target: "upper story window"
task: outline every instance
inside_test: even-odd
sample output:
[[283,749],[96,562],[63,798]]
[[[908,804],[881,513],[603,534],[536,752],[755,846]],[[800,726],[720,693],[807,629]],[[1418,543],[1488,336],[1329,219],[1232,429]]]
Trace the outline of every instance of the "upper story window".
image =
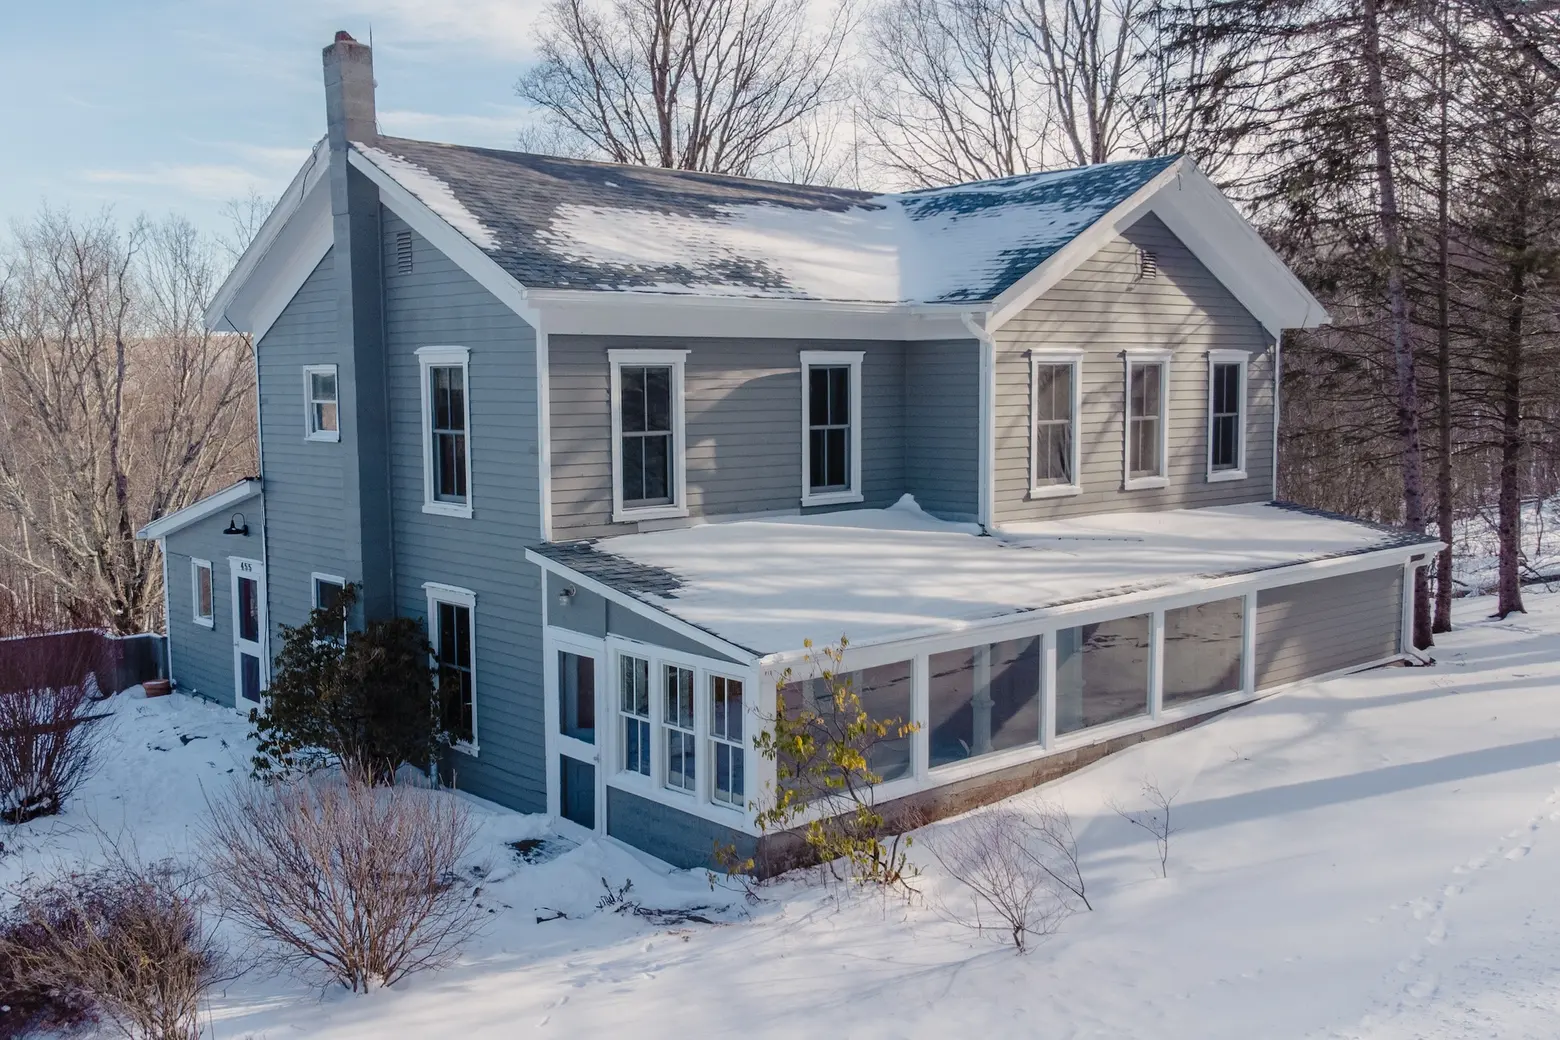
[[1124,475],[1123,486],[1128,490],[1168,486],[1168,453],[1167,406],[1170,353],[1161,351],[1128,351],[1126,355]]
[[476,667],[474,626],[475,594],[469,590],[427,582],[424,587],[427,594],[430,633],[433,645],[443,726],[456,740],[459,749],[475,753],[477,745],[477,720],[475,706]]
[[1248,354],[1242,351],[1210,351],[1209,359],[1208,481],[1245,479],[1245,421]]
[[613,520],[632,520],[686,516],[685,493],[683,377],[686,350],[611,350],[610,358],[614,485]]
[[191,563],[192,589],[192,618],[194,622],[208,628],[214,628],[214,600],[212,564],[206,560],[192,558]]
[[1081,351],[1037,351],[1031,353],[1031,453],[1032,466],[1030,494],[1032,498],[1054,497],[1079,493],[1079,432]]
[[418,350],[421,377],[422,421],[424,456],[424,512],[466,517],[472,516],[471,495],[470,414],[468,387],[469,352],[463,347],[425,347]]
[[802,502],[803,506],[860,502],[863,498],[861,490],[861,371],[864,352],[802,351],[801,360],[803,391]]
[[339,440],[339,419],[337,366],[333,365],[307,366],[303,369],[306,404],[306,439],[335,442]]

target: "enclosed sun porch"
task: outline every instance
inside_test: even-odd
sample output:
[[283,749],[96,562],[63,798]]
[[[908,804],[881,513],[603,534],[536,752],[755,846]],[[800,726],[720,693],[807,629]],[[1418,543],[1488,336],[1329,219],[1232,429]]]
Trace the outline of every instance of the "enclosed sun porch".
[[756,846],[755,810],[775,784],[775,765],[756,752],[753,739],[774,716],[777,692],[794,704],[831,695],[819,680],[819,648],[845,643],[844,675],[870,716],[917,722],[916,731],[875,746],[870,766],[882,779],[878,802],[912,802],[927,818],[957,812],[1036,784],[1130,743],[1172,730],[1299,682],[1401,660],[1407,655],[1412,574],[1438,546],[1424,537],[1277,504],[1117,514],[1008,527],[994,533],[929,517],[908,497],[892,508],[733,522],[534,547],[527,556],[546,573],[544,661],[549,809],[565,828],[611,835],[681,866],[706,864],[715,843]]

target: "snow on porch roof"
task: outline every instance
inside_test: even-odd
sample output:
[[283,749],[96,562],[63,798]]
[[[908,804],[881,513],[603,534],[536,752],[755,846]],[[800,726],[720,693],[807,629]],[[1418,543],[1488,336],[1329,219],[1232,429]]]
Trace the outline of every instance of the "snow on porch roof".
[[975,526],[936,520],[906,496],[892,508],[714,524],[579,543],[543,544],[531,552],[760,656],[798,650],[807,638],[826,645],[844,635],[856,646],[959,631],[976,622],[1092,599],[1184,585],[1189,590],[1208,579],[1391,548],[1436,544],[1424,536],[1283,505],[1258,504],[1146,513],[1120,513],[1008,527],[997,536],[983,536]]
[[562,289],[879,303],[966,303],[992,300],[1172,165],[1176,156],[1113,163],[900,194],[871,193],[381,137],[372,146],[356,145],[364,156],[473,242],[527,289]]

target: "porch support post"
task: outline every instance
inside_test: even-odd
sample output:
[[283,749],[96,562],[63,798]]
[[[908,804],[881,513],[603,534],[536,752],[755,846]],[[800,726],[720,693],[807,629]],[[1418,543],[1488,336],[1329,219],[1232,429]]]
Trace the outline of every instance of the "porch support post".
[[1162,711],[1164,643],[1164,610],[1154,610],[1150,615],[1149,701],[1150,717],[1157,719]]
[[919,727],[912,737],[913,776],[924,780],[929,769],[929,739],[930,735],[929,706],[929,656],[925,653],[914,655],[913,666],[912,714]]
[[1249,591],[1244,595],[1243,618],[1242,676],[1242,689],[1245,694],[1250,695],[1256,692],[1257,627],[1258,595],[1257,591]]

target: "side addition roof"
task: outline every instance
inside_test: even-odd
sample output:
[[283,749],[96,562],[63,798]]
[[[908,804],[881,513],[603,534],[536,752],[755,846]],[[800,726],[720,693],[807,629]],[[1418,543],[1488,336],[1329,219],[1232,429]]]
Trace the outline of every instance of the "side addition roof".
[[150,522],[136,532],[136,539],[154,540],[163,538],[208,517],[221,513],[260,494],[262,482],[257,478],[244,478],[229,486],[181,509]]

